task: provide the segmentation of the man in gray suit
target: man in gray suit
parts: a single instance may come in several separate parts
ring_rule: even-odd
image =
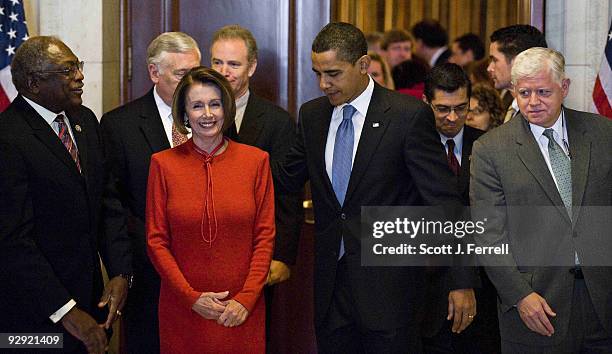
[[[596,227],[609,222],[609,208],[612,203],[612,121],[596,115],[564,108],[561,104],[568,93],[570,82],[564,75],[564,57],[555,50],[536,47],[522,52],[515,58],[512,68],[512,80],[521,115],[480,138],[473,146],[470,191],[471,204],[477,219],[480,211],[495,209],[498,217],[487,221],[487,231],[475,240],[482,245],[510,244],[509,254],[482,257],[487,272],[499,295],[499,317],[503,353],[539,353],[612,352],[612,268],[608,267],[612,254],[609,244],[609,230],[597,231]],[[535,220],[526,220],[529,215],[520,210],[527,208],[537,214],[546,213],[546,217]]]

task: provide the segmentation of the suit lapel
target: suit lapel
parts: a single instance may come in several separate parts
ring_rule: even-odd
[[[20,107],[23,113],[24,120],[29,124],[32,129],[33,133],[53,154],[57,158],[78,178],[82,177],[78,170],[74,161],[65,147],[51,127],[26,101],[19,95],[15,100],[17,105]]]
[[[239,142],[254,146],[264,126],[264,122],[261,117],[264,113],[261,109],[261,107],[258,103],[258,99],[251,91],[244,113],[239,134]]]
[[[586,182],[588,178],[588,172],[590,164],[591,142],[584,127],[580,118],[575,111],[564,109],[566,120],[568,137],[571,154],[572,194],[572,204],[573,220],[577,220],[586,186]]]
[[[328,133],[334,107],[331,105],[326,97],[322,97],[321,100],[322,103],[320,109],[318,109],[312,117],[302,116],[299,118],[305,121],[300,124],[310,127],[306,133],[312,133],[314,143],[312,147],[313,151],[313,162],[316,171],[320,171],[325,190],[331,195],[330,199],[334,201],[337,208],[340,208],[340,205],[336,198],[330,178],[327,173],[326,167],[325,154]],[[306,146],[307,150],[310,147]]]
[[[513,119],[514,123],[509,122],[505,124],[513,124],[517,125],[516,133],[517,153],[520,159],[536,180],[545,193],[567,221],[571,223],[566,209],[553,179],[538,145],[531,132],[527,121],[521,114],[519,119]]]
[[[377,85],[375,86],[365,119],[352,169],[348,187],[345,199],[345,203],[349,201],[353,193],[359,184],[361,178],[367,169],[369,163],[374,153],[377,149],[380,141],[384,134],[388,126],[389,117],[385,113],[391,108],[386,99],[384,90]]]
[[[168,149],[170,148],[170,142],[169,142],[154,99],[153,92],[154,88],[149,91],[147,100],[143,106],[140,116],[142,119],[140,126],[140,128],[153,153]]]

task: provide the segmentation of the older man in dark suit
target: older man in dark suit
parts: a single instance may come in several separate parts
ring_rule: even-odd
[[[311,184],[315,217],[315,323],[319,353],[394,352],[421,352],[418,319],[424,293],[424,268],[398,267],[361,267],[361,206],[422,205],[461,204],[436,131],[431,109],[421,101],[380,87],[366,74],[371,59],[367,56],[367,44],[362,32],[352,25],[345,23],[330,23],[319,32],[312,45],[312,66],[325,96],[306,103],[300,109],[299,137],[277,175],[279,185],[286,189],[299,188],[308,178]],[[473,287],[475,279],[468,274],[457,272],[449,289],[464,289]],[[454,315],[467,322],[470,308],[459,305]]]
[[[104,236],[98,227],[102,220],[112,220],[117,224],[125,225],[125,219],[111,195],[102,203],[107,177],[102,140],[97,120],[92,111],[82,105],[83,65],[71,50],[56,37],[32,37],[16,51],[11,68],[12,78],[19,95],[0,117],[0,270],[0,332],[64,333],[63,352],[104,353],[108,343],[105,332],[123,309],[131,275],[131,256],[126,233],[121,231]],[[99,255],[104,262],[111,279],[104,288]]]
[[[510,353],[608,353],[612,351],[612,268],[601,266],[610,264],[612,253],[610,242],[610,206],[612,202],[612,122],[600,116],[563,107],[562,103],[569,90],[570,80],[565,76],[563,55],[553,50],[535,47],[518,54],[512,64],[512,82],[521,115],[481,137],[474,145],[472,157],[471,204],[477,217],[488,216],[487,231],[476,239],[482,244],[490,246],[510,244],[509,254],[482,255],[486,270],[499,295],[499,318],[503,353]]]
[[[133,262],[136,281],[128,299],[125,318],[127,352],[132,353],[159,353],[158,303],[160,280],[146,253],[146,238],[144,226],[146,191],[150,160],[152,154],[175,146],[184,142],[189,137],[179,133],[173,125],[171,113],[172,100],[175,89],[183,75],[192,68],[200,65],[200,51],[194,39],[182,32],[166,32],[155,38],[150,44],[147,50],[147,58],[149,75],[154,87],[145,95],[104,115],[100,121],[106,142],[113,181],[119,193],[123,210],[128,217],[128,233],[131,239],[134,256]],[[106,223],[107,232],[115,232],[121,225]]]

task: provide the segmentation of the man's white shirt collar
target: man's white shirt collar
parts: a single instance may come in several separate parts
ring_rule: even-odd
[[[22,96],[27,103],[51,126],[58,115],[64,115],[67,119],[67,117],[64,111],[63,111],[59,113],[55,113],[40,105],[24,96]]]

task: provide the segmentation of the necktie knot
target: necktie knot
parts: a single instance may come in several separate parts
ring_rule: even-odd
[[[65,118],[63,114],[58,114],[54,120],[57,124],[58,128],[58,137],[67,150],[70,155],[74,161],[80,173],[82,172],[80,164],[80,160],[78,154],[78,149],[72,138],[69,133]]]
[[[554,140],[554,134],[553,136],[554,130],[550,128],[544,130],[543,135],[547,137],[550,140],[548,141]]]
[[[356,108],[351,105],[346,105],[343,109],[343,120],[348,120],[352,119],[352,117],[356,110]]]
[[[453,139],[448,139],[447,142],[448,147],[449,151],[449,152],[453,152],[454,151],[455,143]]]

